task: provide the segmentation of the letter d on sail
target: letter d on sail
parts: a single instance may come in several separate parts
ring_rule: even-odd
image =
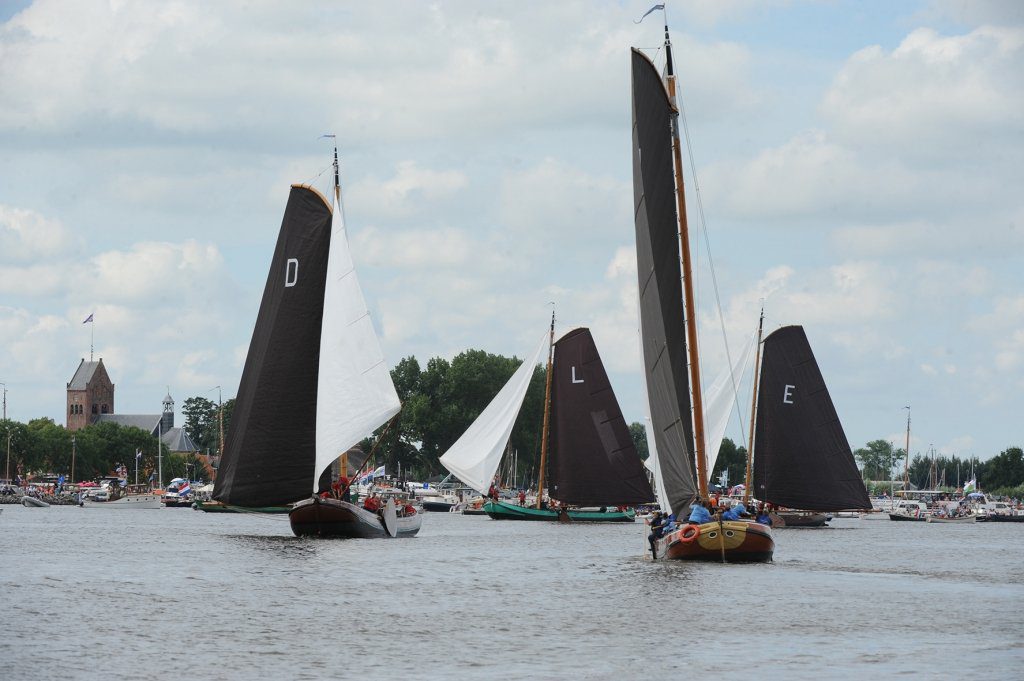
[[[299,264],[297,258],[289,258],[286,263],[286,270],[285,287],[292,287],[297,283],[298,269]]]

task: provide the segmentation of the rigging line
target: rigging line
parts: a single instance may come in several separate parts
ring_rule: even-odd
[[[729,373],[735,399],[739,399],[737,381],[734,373],[721,303],[720,296],[707,228],[705,213],[696,168],[681,86],[677,97],[690,166],[699,217],[709,264],[718,315],[721,328]]]

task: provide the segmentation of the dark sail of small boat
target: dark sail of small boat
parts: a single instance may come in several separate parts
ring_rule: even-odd
[[[236,506],[251,507],[284,505],[310,496],[316,458],[317,395],[324,294],[332,228],[332,209],[323,196],[308,186],[292,185],[241,380],[213,495],[216,500]]]
[[[549,470],[549,489],[551,497],[565,503],[581,506],[630,506],[654,501],[654,496],[627,425],[618,404],[589,329],[580,328],[571,331],[554,344],[552,395],[552,429],[550,440],[553,448]]]
[[[788,508],[821,511],[870,508],[871,504],[847,439],[802,326],[786,326],[765,338],[758,394],[753,456],[755,494],[760,500]]]
[[[673,512],[680,514],[686,511],[698,492],[694,471],[693,434],[687,365],[686,337],[682,310],[682,293],[671,131],[673,109],[661,78],[652,62],[638,50],[632,49],[633,178],[635,223],[639,287],[642,351],[651,419],[664,488]]]

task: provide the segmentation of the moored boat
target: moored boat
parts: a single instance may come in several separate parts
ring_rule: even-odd
[[[926,516],[926,522],[931,523],[947,523],[964,524],[975,523],[977,520],[977,516],[973,515],[957,516],[942,516],[930,514]]]
[[[115,499],[104,501],[99,501],[87,497],[82,499],[82,508],[95,508],[122,510],[129,509],[157,509],[161,507],[161,496],[154,494],[137,494],[127,493]]]

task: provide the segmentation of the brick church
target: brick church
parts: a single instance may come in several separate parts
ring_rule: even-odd
[[[72,432],[96,423],[109,422],[140,428],[155,437],[159,435],[162,443],[173,453],[198,453],[198,448],[182,428],[174,426],[174,402],[169,394],[163,399],[163,414],[116,414],[114,407],[115,386],[111,381],[101,358],[97,361],[87,361],[83,358],[71,381],[67,383],[67,399],[66,404],[67,430]]]

